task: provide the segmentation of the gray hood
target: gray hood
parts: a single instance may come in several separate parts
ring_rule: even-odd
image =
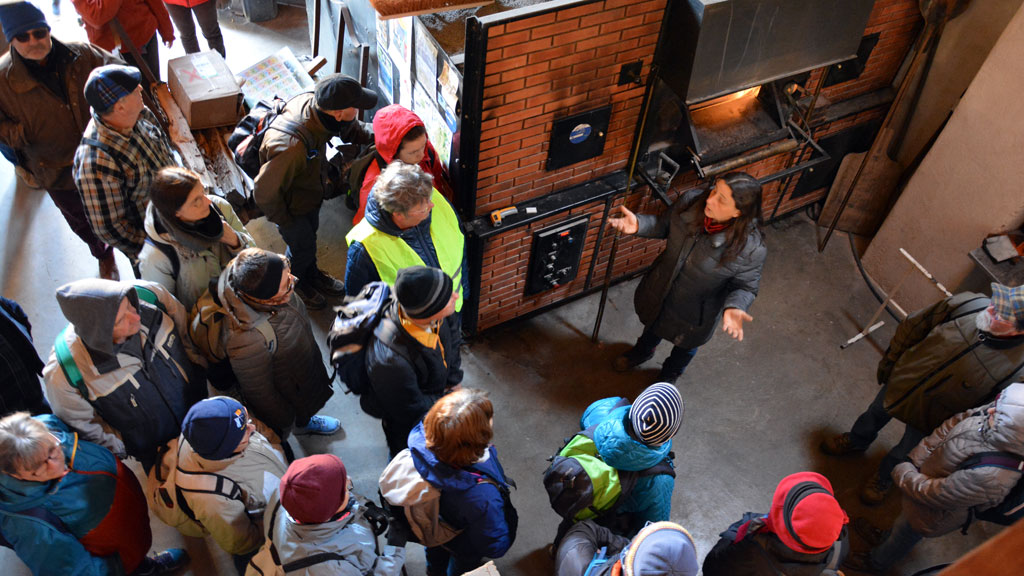
[[[118,309],[123,298],[127,296],[134,307],[138,309],[139,303],[132,284],[94,278],[89,278],[72,282],[59,287],[56,294],[57,301],[66,319],[74,326],[75,332],[90,349],[110,355],[115,353],[112,335]]]
[[[1024,383],[1014,383],[1001,392],[995,403],[995,418],[989,438],[992,445],[1002,451],[1006,451],[1024,456]]]

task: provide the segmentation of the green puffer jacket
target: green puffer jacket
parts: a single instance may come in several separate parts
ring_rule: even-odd
[[[923,432],[933,430],[951,416],[991,400],[997,393],[1018,378],[1024,377],[1024,336],[1009,338],[996,338],[977,329],[976,316],[990,305],[989,299],[981,294],[961,293],[912,314],[900,324],[878,369],[878,382],[886,385],[885,408],[890,415]]]

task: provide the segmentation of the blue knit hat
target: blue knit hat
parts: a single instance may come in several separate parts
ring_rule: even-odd
[[[19,34],[32,30],[42,28],[50,29],[43,12],[29,2],[21,2],[12,4],[0,5],[0,22],[8,44]]]
[[[104,113],[113,107],[118,101],[134,92],[141,82],[141,74],[138,68],[121,65],[105,65],[92,70],[87,79],[84,89],[85,98],[91,107],[98,113]]]
[[[191,408],[186,415],[182,425],[182,434],[191,447],[200,457],[212,460],[222,460],[231,456],[244,437],[247,427],[247,412],[239,402],[229,397],[219,396],[200,401]]]
[[[659,446],[670,440],[678,430],[681,424],[684,406],[681,395],[675,386],[668,383],[662,382],[651,385],[640,394],[632,404],[629,410],[629,417],[634,432],[639,440],[649,446]]]

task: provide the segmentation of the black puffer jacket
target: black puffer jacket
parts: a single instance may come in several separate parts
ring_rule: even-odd
[[[748,512],[743,518],[729,527],[705,558],[702,568],[704,576],[776,576],[783,574],[790,576],[814,576],[835,574],[834,569],[842,563],[849,551],[848,531],[844,528],[837,542],[838,546],[817,554],[800,553],[787,547],[776,535],[766,531],[749,534],[739,542],[735,542],[737,531],[741,525],[764,515]],[[833,571],[828,573],[830,566]]]
[[[660,216],[638,215],[638,236],[668,239],[665,247],[639,285],[634,297],[635,309],[643,325],[654,329],[656,335],[682,348],[696,348],[710,339],[724,309],[733,308],[748,311],[757,294],[766,251],[760,232],[753,228],[737,256],[726,263],[722,263],[727,231],[710,235],[705,232],[703,225],[706,196],[697,189],[680,198]]]
[[[438,330],[443,356],[440,349],[430,349],[422,345],[401,326],[397,301],[388,310],[375,331],[371,346],[367,349],[366,366],[371,388],[368,394],[383,419],[395,433],[405,437],[425,415],[430,408],[449,388],[449,370],[452,360],[453,348],[450,344],[450,331],[443,326]]]

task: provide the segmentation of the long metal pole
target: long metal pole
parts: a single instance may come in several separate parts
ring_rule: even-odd
[[[597,343],[612,277],[613,269],[618,247],[620,234],[617,229],[614,235],[608,263],[606,269],[599,306],[592,335],[592,342]],[[647,96],[642,112],[641,122],[632,154],[624,195],[624,203],[628,199],[632,184],[643,136],[647,116],[655,87],[654,83],[650,81]],[[596,261],[600,253],[601,244],[596,244],[592,258]],[[602,231],[608,224],[606,218],[602,225]],[[654,75],[653,67],[649,74]]]

